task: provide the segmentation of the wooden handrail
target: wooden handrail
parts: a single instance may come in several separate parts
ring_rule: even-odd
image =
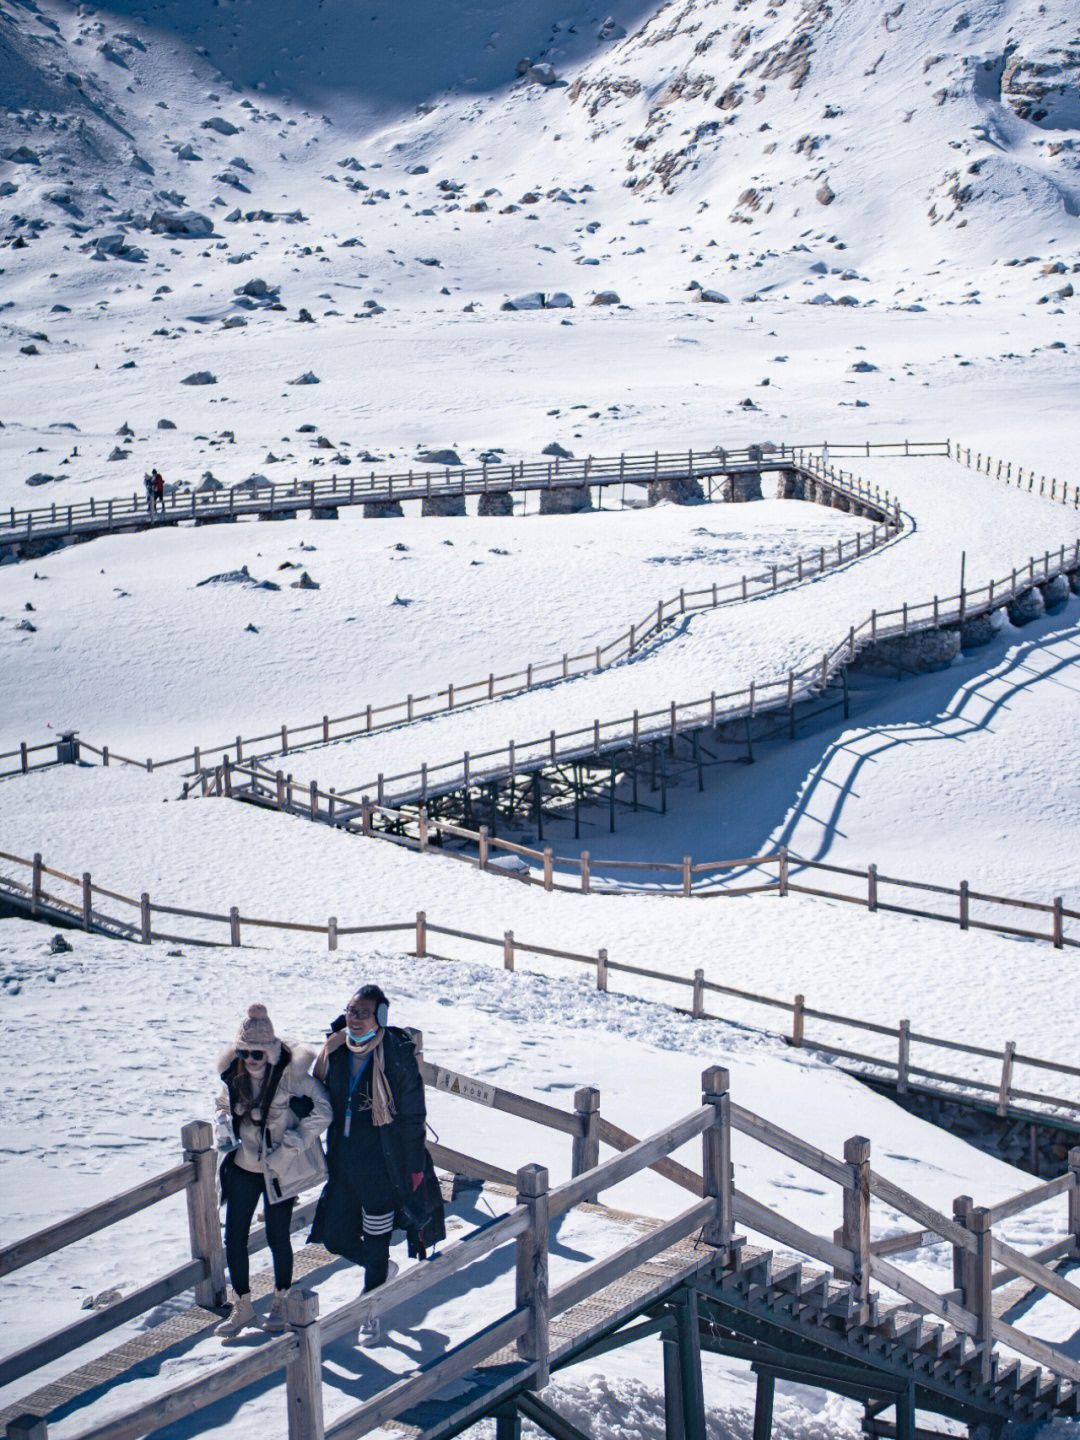
[[[1078,1175],[1071,1170],[1041,1185],[1022,1192],[1013,1197],[987,1208],[992,1225],[1027,1210],[1059,1195],[1076,1189],[1078,1184]]]
[[[668,1155],[708,1128],[715,1121],[712,1107],[704,1106],[672,1125],[639,1142],[631,1148],[551,1191],[549,1200],[550,1214],[553,1219],[589,1197],[618,1184],[652,1165],[658,1159]]]
[[[122,1193],[100,1202],[0,1250],[0,1277],[112,1225],[190,1186],[196,1179],[196,1168],[193,1162],[185,1162]]]

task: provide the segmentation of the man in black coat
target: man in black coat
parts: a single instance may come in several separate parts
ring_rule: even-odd
[[[377,985],[363,985],[334,1024],[313,1072],[328,1089],[334,1115],[327,1136],[328,1181],[316,1211],[310,1239],[364,1267],[366,1293],[393,1277],[388,1254],[394,1228],[407,1231],[410,1255],[424,1256],[428,1248],[446,1236],[441,1194],[425,1144],[426,1114],[424,1087],[413,1043],[405,1029],[387,1026],[388,999]]]

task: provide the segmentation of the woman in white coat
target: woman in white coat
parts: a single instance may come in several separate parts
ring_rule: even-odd
[[[332,1111],[325,1088],[308,1073],[314,1052],[279,1040],[264,1005],[250,1005],[235,1041],[217,1061],[222,1083],[216,1102],[217,1147],[222,1156],[220,1175],[222,1195],[226,1207],[225,1236],[226,1257],[235,1298],[229,1315],[216,1332],[229,1339],[257,1322],[251,1305],[248,1248],[251,1225],[260,1197],[264,1202],[267,1239],[273,1260],[275,1293],[265,1328],[278,1333],[286,1328],[286,1302],[292,1279],[291,1217],[298,1193],[322,1183],[327,1171],[320,1137],[331,1121]]]

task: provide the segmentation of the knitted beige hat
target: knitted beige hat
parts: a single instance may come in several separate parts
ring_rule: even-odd
[[[266,1008],[262,1003],[252,1003],[242,1021],[237,1034],[236,1044],[238,1048],[254,1048],[266,1050],[271,1063],[275,1063],[280,1053],[280,1042],[276,1036]]]

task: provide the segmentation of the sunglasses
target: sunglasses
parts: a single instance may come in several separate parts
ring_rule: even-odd
[[[259,1049],[238,1049],[236,1052],[238,1058],[244,1060],[248,1059],[258,1061],[265,1059],[266,1051]]]

